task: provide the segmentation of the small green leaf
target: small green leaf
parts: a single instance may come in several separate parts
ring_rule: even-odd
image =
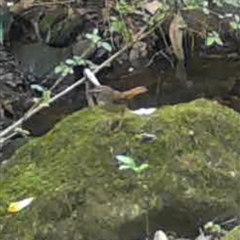
[[[238,24],[236,22],[232,21],[231,23],[230,21],[230,25],[235,31],[237,28]]]
[[[140,170],[142,171],[147,169],[148,167],[149,169],[149,164],[141,164],[139,167]]]
[[[204,7],[203,10],[203,12],[207,15],[209,15],[210,14],[210,10],[209,9]]]
[[[76,62],[72,59],[68,59],[64,62],[66,62],[66,64],[70,65],[74,65],[72,66],[76,65]]]
[[[234,15],[235,21],[239,23],[240,21],[240,16],[236,14]]]
[[[207,46],[210,46],[214,44],[215,43],[221,45],[223,45],[223,43],[219,35],[216,31],[211,31],[213,32],[208,33],[207,42],[206,41]]]
[[[45,88],[42,86],[38,84],[31,84],[30,87],[32,90],[35,90],[39,92],[44,92]]]
[[[132,168],[131,167],[127,165],[121,165],[120,167],[119,165],[119,170],[124,170]]]
[[[118,1],[116,6],[116,10],[122,14],[128,14],[133,13],[135,9],[133,9],[135,8],[126,2],[127,1],[122,0],[120,1]]]
[[[133,168],[134,171],[138,173],[140,173],[146,170],[149,166],[148,164],[142,164],[139,166],[137,166]]]
[[[73,60],[75,61],[75,65],[86,65],[86,60],[79,56],[73,56]]]
[[[112,46],[107,42],[101,42],[101,46],[106,50],[109,52],[113,51],[112,50]]]
[[[93,35],[89,33],[86,33],[85,37],[90,40],[93,38]]]
[[[230,21],[230,26],[235,30],[236,30],[240,29],[240,23],[238,23],[234,21],[232,21],[231,23]]]
[[[69,74],[65,71],[61,73],[62,78],[63,77],[65,77]]]
[[[216,37],[218,38],[215,38],[215,42],[219,45],[223,45],[223,43],[220,37]]]
[[[110,30],[112,32],[114,32],[121,33],[121,32],[123,28],[123,23],[120,21],[113,21],[112,23],[111,21]]]
[[[209,46],[213,45],[215,43],[221,45],[223,45],[223,43],[219,35],[216,31],[211,31],[213,32],[209,32],[208,35],[208,36],[205,41],[206,45]]]
[[[63,66],[58,65],[60,66],[55,67],[54,72],[56,74],[57,74],[61,73],[63,68],[61,67]]]
[[[208,7],[209,3],[208,5],[208,1],[204,0],[202,3],[203,7]]]
[[[88,39],[92,41],[91,42],[95,43],[94,44],[98,43],[101,39],[101,38],[98,34],[98,29],[94,29],[93,32],[94,33],[88,33],[84,36]]]
[[[82,59],[80,59],[76,62],[77,64],[78,65],[86,65],[86,61]]]
[[[206,46],[210,46],[214,44],[215,40],[213,37],[207,37],[206,41],[205,42]]]
[[[139,168],[138,167],[134,167],[130,169],[132,170],[136,173],[140,173]]]
[[[95,45],[96,44],[101,40],[101,37],[97,35],[93,35],[92,41]]]
[[[96,27],[93,31],[93,35],[98,35],[98,29]]]
[[[64,69],[63,72],[64,76],[66,76],[72,74],[73,74],[73,69],[69,67],[68,67]]]
[[[116,157],[119,162],[129,166],[135,166],[135,164],[134,160],[130,157],[122,155],[117,155]]]
[[[51,98],[51,91],[50,90],[46,90],[45,92],[44,90],[41,100],[41,105],[45,107],[48,107],[49,105],[49,101]]]
[[[226,18],[230,18],[234,16],[233,15],[232,13],[226,13],[225,16]]]

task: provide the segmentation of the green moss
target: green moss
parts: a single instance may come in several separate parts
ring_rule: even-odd
[[[165,107],[150,116],[136,116],[129,112],[123,117],[100,109],[90,110],[84,110],[73,114],[60,123],[49,133],[45,136],[34,140],[22,147],[0,171],[1,182],[0,213],[6,240],[9,235],[14,240],[24,235],[23,239],[31,239],[39,234],[39,239],[60,239],[57,234],[67,232],[69,236],[78,228],[76,235],[85,239],[114,239],[117,227],[128,222],[144,218],[144,210],[160,214],[167,197],[168,203],[195,217],[201,215],[207,218],[216,214],[230,214],[235,212],[240,199],[237,189],[239,185],[240,171],[240,119],[239,114],[217,104],[204,100],[198,100],[191,103]],[[119,171],[114,155],[123,154],[133,157],[139,163],[147,162],[151,167],[140,177],[130,171]],[[8,224],[7,207],[10,202],[22,199],[31,196],[37,197],[30,207],[10,219],[12,224]],[[149,142],[142,141],[139,137],[142,133],[156,134],[157,139]],[[54,238],[50,238],[47,234],[53,234]]]
[[[222,240],[239,240],[240,238],[240,227],[237,227],[235,228],[229,232],[226,236],[221,239]]]

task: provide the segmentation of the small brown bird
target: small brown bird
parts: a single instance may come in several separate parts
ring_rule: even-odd
[[[136,96],[144,93],[148,91],[146,87],[142,86],[139,86],[126,91],[119,91],[105,85],[100,85],[102,86],[98,86],[88,92],[93,93],[96,99],[97,104],[104,107],[106,109],[110,111],[116,111],[114,112],[123,111],[126,107],[127,102],[132,99]]]

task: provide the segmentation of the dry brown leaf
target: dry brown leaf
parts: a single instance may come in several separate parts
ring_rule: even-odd
[[[183,41],[183,34],[184,28],[185,30],[187,26],[183,18],[182,17],[180,12],[174,16],[174,17],[169,27],[169,35],[173,51],[176,56],[178,60],[184,60],[184,56]]]
[[[16,13],[18,13],[29,8],[33,5],[35,0],[20,0],[20,1],[10,7],[10,11]]]
[[[112,9],[116,8],[117,2],[116,0],[105,0],[104,2],[104,6],[102,10],[102,14],[104,21],[104,22],[108,22],[110,17],[111,9]]]
[[[154,15],[157,11],[162,5],[162,3],[157,0],[153,0],[155,1],[150,2],[145,5],[145,10],[152,15]]]

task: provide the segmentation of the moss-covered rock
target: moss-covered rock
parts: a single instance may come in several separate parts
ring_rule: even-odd
[[[216,216],[225,216],[234,215],[240,203],[239,189],[240,181],[240,115],[231,110],[212,102],[201,99],[190,103],[165,107],[150,116],[137,116],[129,112],[122,118],[119,114],[107,112],[101,109],[85,110],[73,114],[60,123],[48,134],[32,141],[24,146],[13,156],[9,162],[0,168],[1,182],[0,211],[2,235],[1,240],[18,239],[30,240],[34,239],[58,240],[89,239],[104,240],[131,239],[144,236],[146,227],[146,215],[150,231],[155,230],[161,225],[176,231],[189,228],[200,220],[206,222]],[[115,156],[120,154],[133,157],[138,164],[147,163],[151,166],[143,173],[139,175],[130,170],[119,171]],[[31,206],[10,217],[6,210],[9,203],[18,200],[32,196],[36,197]],[[146,138],[146,133],[155,135],[156,139]]]
[[[240,227],[236,227],[228,233],[222,238],[220,239],[223,240],[239,240],[240,238]]]

